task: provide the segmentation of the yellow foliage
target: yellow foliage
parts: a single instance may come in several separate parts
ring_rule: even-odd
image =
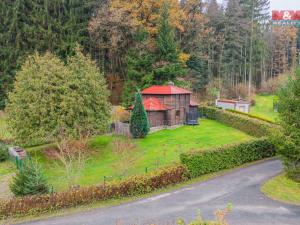
[[[125,122],[130,120],[130,114],[124,107],[118,106],[114,106],[112,112],[112,117],[113,121],[118,121]]]
[[[181,52],[178,56],[179,61],[183,63],[186,63],[190,58],[190,54],[182,53]]]
[[[152,36],[156,34],[158,30],[157,24],[160,14],[160,10],[164,2],[168,3],[170,7],[169,11],[170,15],[170,24],[175,27],[180,31],[184,31],[184,27],[182,26],[182,22],[185,18],[185,14],[181,8],[178,0],[112,0],[110,6],[112,10],[117,10],[121,9],[127,11],[134,19],[133,24],[139,26],[143,26],[150,34]]]

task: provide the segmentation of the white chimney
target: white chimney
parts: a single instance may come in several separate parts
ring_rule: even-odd
[[[170,81],[168,83],[169,86],[174,86],[174,82]]]

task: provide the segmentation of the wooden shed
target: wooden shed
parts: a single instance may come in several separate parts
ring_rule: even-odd
[[[174,86],[174,84],[170,83],[164,86],[155,85],[145,89],[141,92],[144,106],[147,112],[149,121],[151,127],[168,126],[172,126],[176,125],[185,124],[192,118],[189,117],[193,116],[193,120],[198,120],[198,104],[190,100],[192,92],[179,87]]]

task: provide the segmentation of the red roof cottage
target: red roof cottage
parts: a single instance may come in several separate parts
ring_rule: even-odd
[[[197,123],[198,117],[198,103],[191,101],[191,96],[192,92],[175,86],[171,82],[169,85],[163,86],[157,86],[159,85],[152,86],[141,91],[144,106],[147,112],[149,121],[151,127],[164,126],[172,126],[186,123],[194,119],[194,123]]]

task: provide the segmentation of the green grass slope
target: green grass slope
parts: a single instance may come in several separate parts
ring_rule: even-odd
[[[179,157],[180,153],[196,149],[204,149],[251,139],[252,137],[240,131],[235,129],[211,120],[201,120],[200,126],[185,126],[172,130],[164,130],[148,135],[145,139],[130,140],[120,137],[110,136],[106,135],[93,138],[90,143],[93,152],[89,157],[80,173],[75,176],[74,183],[81,185],[89,185],[103,182],[104,176],[108,179],[117,179],[126,176],[144,173],[175,162],[179,162]],[[44,155],[42,148],[35,148],[31,151],[31,155],[41,163],[47,177],[56,190],[66,189],[69,185],[65,173],[64,167],[56,160],[51,160]]]
[[[255,106],[251,107],[250,114],[258,116],[274,121],[277,119],[278,115],[278,113],[274,112],[273,105],[273,101],[275,97],[274,95],[256,95],[254,99],[256,103]]]

